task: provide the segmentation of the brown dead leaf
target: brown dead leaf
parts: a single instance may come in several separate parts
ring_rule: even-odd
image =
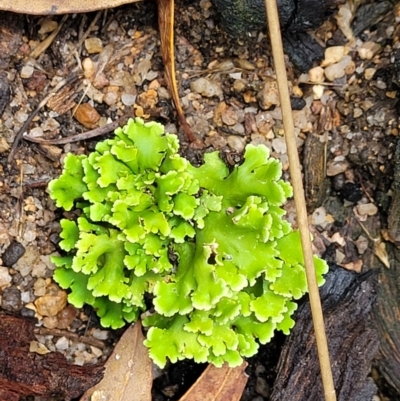
[[[101,400],[124,401],[151,401],[152,375],[152,363],[149,357],[147,348],[143,344],[144,338],[141,329],[141,325],[139,321],[135,324],[130,326],[123,335],[105,365],[106,368],[103,380],[84,394],[80,401],[96,401]]]
[[[247,362],[243,362],[239,367],[233,368],[229,368],[226,364],[221,368],[217,368],[213,365],[209,365],[197,381],[179,401],[231,401],[235,401],[240,399],[248,379],[248,377],[244,371],[247,366]]]
[[[158,20],[160,33],[161,51],[165,67],[165,75],[167,82],[175,107],[180,124],[187,138],[191,143],[192,147],[198,148],[200,149],[204,147],[203,143],[195,136],[186,120],[180,101],[177,86],[175,71],[174,40],[174,0],[158,0]]]

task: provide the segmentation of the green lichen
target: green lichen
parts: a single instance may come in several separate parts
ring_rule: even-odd
[[[243,163],[230,171],[216,152],[206,154],[204,165],[196,168],[178,154],[179,146],[177,136],[165,133],[162,125],[135,119],[116,131],[116,136],[98,144],[95,151],[88,156],[67,155],[62,176],[48,184],[50,195],[59,207],[70,210],[75,206],[80,212],[77,221],[61,220],[61,247],[69,256],[52,258],[57,266],[54,277],[62,288],[70,289],[69,301],[79,308],[85,303],[94,306],[104,327],[116,328],[137,320],[151,298],[153,307],[143,324],[149,328],[145,342],[154,361],[160,366],[187,358],[220,366],[226,361],[232,366],[240,365],[242,358],[254,355],[260,345],[270,341],[276,329],[288,334],[294,323],[291,317],[296,308],[295,300],[303,296],[307,288],[299,235],[284,218],[282,205],[292,194],[291,186],[281,179],[281,164],[270,156],[267,147],[247,145]],[[318,283],[322,285],[327,266],[325,262],[315,256]]]

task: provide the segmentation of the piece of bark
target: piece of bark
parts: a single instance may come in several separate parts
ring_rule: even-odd
[[[29,351],[30,342],[36,340],[34,333],[35,324],[28,320],[6,315],[0,315],[0,389],[10,398],[2,398],[0,393],[1,399],[19,400],[19,396],[59,397],[64,400],[68,400],[78,397],[86,390],[100,381],[102,377],[103,366],[97,365],[84,366],[70,365],[62,354],[57,352],[40,355]]]
[[[360,401],[371,400],[376,393],[376,385],[367,377],[370,372],[371,362],[379,346],[379,339],[376,331],[370,323],[369,313],[375,300],[376,272],[372,271],[362,274],[357,274],[337,267],[333,267],[327,278],[327,282],[321,292],[325,324],[336,391],[338,401]],[[319,401],[324,399],[319,365],[309,303],[307,302],[300,307],[295,317],[296,325],[284,346],[278,367],[278,374],[271,397],[271,401],[285,400],[298,401]]]
[[[391,244],[386,242],[386,248],[390,264],[390,270],[382,266],[379,270],[379,285],[377,289],[377,301],[374,306],[373,311],[373,321],[378,331],[381,341],[378,353],[374,364],[378,369],[380,373],[396,392],[398,397],[400,396],[400,297],[400,250]],[[379,263],[375,257],[373,261],[376,265]]]

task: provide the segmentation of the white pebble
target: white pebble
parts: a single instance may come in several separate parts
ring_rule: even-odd
[[[331,65],[325,68],[325,74],[326,78],[330,81],[343,77],[345,74],[345,70],[346,68],[350,63],[352,61],[350,56],[344,56],[342,60],[339,62]]]
[[[325,208],[323,207],[319,207],[312,213],[311,220],[313,225],[323,225],[326,221],[326,217],[327,217]]]
[[[63,336],[58,339],[55,345],[56,349],[60,350],[64,350],[68,349],[70,341],[65,337]]]
[[[362,215],[366,215],[371,216],[376,214],[378,210],[378,208],[372,203],[367,203],[365,204],[361,204],[356,206],[358,214]]]
[[[364,60],[365,59],[372,59],[376,53],[380,50],[381,46],[377,43],[370,41],[366,41],[368,42],[363,43],[359,49],[358,50],[359,57]]]
[[[278,153],[283,154],[287,152],[287,150],[285,141],[284,137],[277,137],[272,140],[272,146],[274,150]]]
[[[232,150],[234,150],[238,152],[242,152],[244,150],[246,143],[246,142],[245,138],[232,135],[227,138],[228,144]]]
[[[190,87],[192,91],[200,94],[206,97],[221,96],[222,96],[222,90],[219,83],[210,80],[205,78],[200,78],[195,81],[191,82]]]
[[[22,79],[23,78],[26,79],[31,77],[32,76],[34,71],[34,67],[31,65],[26,65],[22,67],[20,75]]]
[[[136,99],[136,95],[128,94],[127,93],[123,93],[121,96],[121,100],[124,105],[127,106],[131,106],[135,104]]]
[[[325,67],[334,64],[338,62],[342,59],[345,54],[345,47],[343,46],[333,46],[325,49],[325,54],[324,59],[321,65],[321,66]]]
[[[0,266],[0,290],[2,290],[10,286],[12,279],[11,275],[10,275],[7,267]]]
[[[334,176],[344,172],[348,169],[349,165],[348,161],[342,156],[337,156],[335,159],[328,163],[327,168],[327,176]]]
[[[308,72],[310,82],[316,83],[320,83],[324,82],[324,70],[322,67],[318,66],[313,68]]]
[[[325,89],[323,85],[314,85],[312,89],[313,90],[313,94],[314,100],[319,100],[323,96],[324,90]]]

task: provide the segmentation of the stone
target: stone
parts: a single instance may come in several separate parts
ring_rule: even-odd
[[[0,267],[0,290],[3,290],[11,285],[12,278],[10,274],[9,275],[9,270],[7,267],[1,266]]]
[[[67,293],[54,284],[47,289],[47,294],[37,299],[34,303],[36,307],[39,314],[43,316],[49,316],[51,317],[56,315],[62,310],[66,307],[67,299]]]
[[[6,249],[3,254],[2,257],[3,262],[4,266],[10,267],[14,265],[24,254],[26,250],[24,246],[20,243],[16,241],[13,241]]]
[[[28,65],[23,66],[20,73],[21,78],[25,79],[29,78],[33,75],[34,71],[34,67],[33,66],[28,64]]]
[[[368,60],[372,59],[375,55],[380,49],[381,48],[380,44],[370,41],[366,41],[368,42],[364,42],[358,50],[359,57],[364,60],[366,59]]]
[[[280,104],[278,87],[275,79],[268,77],[264,83],[261,90],[258,92],[257,97],[259,104],[262,109],[267,110],[274,106]]]
[[[314,83],[323,83],[325,78],[324,74],[324,70],[322,67],[318,66],[313,68],[308,72],[309,78],[309,80]]]
[[[222,96],[222,90],[220,84],[220,83],[211,80],[207,78],[198,78],[198,79],[190,83],[190,87],[193,92],[201,94],[203,96],[207,97]]]
[[[87,38],[84,43],[86,49],[89,54],[95,54],[100,53],[103,49],[103,44],[100,38]]]
[[[350,64],[352,60],[350,56],[344,56],[340,62],[331,65],[325,68],[325,74],[326,78],[330,81],[343,77],[345,75],[345,71],[346,67]]]
[[[18,288],[14,287],[10,287],[4,289],[1,300],[1,306],[5,311],[12,312],[17,312],[22,309],[21,291]]]
[[[366,215],[370,216],[374,215],[378,212],[378,208],[372,203],[368,203],[364,204],[360,204],[356,206],[356,207],[358,214],[362,215]]]
[[[324,67],[337,63],[342,60],[342,59],[345,54],[345,47],[343,46],[333,46],[325,49],[325,55],[324,59],[321,64],[322,67]]]
[[[100,115],[95,108],[88,103],[83,103],[78,106],[75,112],[74,116],[81,124],[87,128],[92,129],[98,126],[97,125],[97,124],[100,119]]]
[[[335,159],[328,163],[327,168],[327,173],[326,171],[327,176],[334,176],[344,172],[348,169],[349,165],[348,161],[342,156],[337,156]]]

